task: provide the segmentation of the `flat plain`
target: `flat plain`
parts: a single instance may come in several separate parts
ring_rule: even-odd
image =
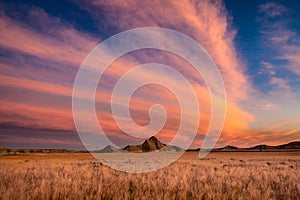
[[[169,166],[154,172],[144,173],[128,173],[115,170],[105,166],[88,153],[64,153],[17,155],[0,156],[0,199],[300,199],[300,152],[213,152],[203,159],[198,159],[198,152],[186,152],[181,158]]]

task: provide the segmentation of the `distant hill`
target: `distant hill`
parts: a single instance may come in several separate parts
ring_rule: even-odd
[[[245,151],[295,151],[300,151],[300,141],[294,141],[296,142],[291,142],[287,144],[285,144],[274,146],[264,144],[255,146],[253,147],[245,148],[241,148],[229,145],[221,148],[215,148],[210,151],[217,152],[226,152]],[[198,151],[201,149],[199,148],[195,149],[189,149],[186,151]]]
[[[263,144],[264,145],[259,145],[252,147],[251,147],[247,149],[251,150],[258,149],[256,150],[264,149],[268,149],[277,148],[275,146],[271,146]]]
[[[296,149],[300,149],[300,142],[298,141],[294,142],[291,142],[287,144],[280,145],[274,146],[264,145],[266,144],[262,145],[258,145],[253,147],[247,148],[250,150],[273,150],[271,149],[278,150],[282,150],[287,149],[285,150]]]
[[[97,153],[119,153],[124,151],[121,149],[119,149],[113,146],[109,145],[104,148],[98,151],[94,151]]]
[[[287,144],[281,145],[279,145],[279,148],[286,149],[300,149],[300,141],[295,141],[297,142],[291,142]]]
[[[223,151],[227,151],[238,150],[239,148],[238,147],[227,145],[229,146],[227,146],[221,148],[217,148],[213,150]]]
[[[158,151],[166,152],[167,151],[171,151],[176,152],[185,151],[185,150],[179,147],[172,145],[167,145],[165,146],[161,149]]]
[[[88,153],[88,151],[84,150],[76,151],[76,150],[58,149],[11,149],[1,148],[0,150],[0,154],[3,155],[10,155],[25,154],[29,154],[40,153],[44,154],[51,153]]]

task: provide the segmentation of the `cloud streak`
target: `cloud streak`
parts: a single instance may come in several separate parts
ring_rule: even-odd
[[[83,34],[70,27],[59,22],[55,27],[56,27],[51,34],[41,34],[38,30],[34,30],[21,23],[2,14],[0,18],[1,34],[2,39],[0,43],[1,47],[10,49],[50,61],[66,64],[77,67],[79,66],[88,52],[99,42],[94,40],[90,36]],[[54,21],[58,20],[51,17],[41,9],[32,9],[28,12],[35,12],[37,23],[42,22],[46,23],[50,26],[53,26]]]

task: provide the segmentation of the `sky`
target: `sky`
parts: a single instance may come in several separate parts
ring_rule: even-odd
[[[85,58],[99,43],[120,32],[134,28],[145,27],[159,27],[172,29],[188,35],[203,46],[214,61],[221,73],[226,91],[226,116],[223,130],[216,146],[232,145],[246,147],[261,144],[275,145],[300,140],[300,56],[300,3],[292,0],[265,1],[215,0],[191,1],[187,0],[171,1],[155,1],[89,0],[85,1],[65,0],[59,2],[44,0],[20,1],[0,1],[0,4],[0,121],[0,146],[11,148],[51,148],[84,149],[76,130],[72,113],[72,98],[73,84],[78,70]],[[150,49],[146,49],[128,53],[120,57],[111,64],[99,82],[95,98],[98,121],[108,138],[119,147],[141,143],[145,138],[135,138],[123,132],[114,120],[120,116],[113,116],[110,105],[112,92],[117,81],[123,74],[139,65],[154,62],[171,66],[187,78],[193,86],[201,109],[199,128],[191,148],[199,147],[202,143],[211,119],[211,103],[209,93],[203,77],[195,72],[192,66],[180,57],[165,51]],[[179,129],[181,109],[175,95],[165,87],[153,84],[139,88],[131,98],[129,107],[132,119],[138,126],[146,126],[150,121],[148,110],[153,104],[162,104],[168,114],[164,127],[156,135],[162,142],[169,143]],[[170,81],[167,73],[153,74],[147,70],[140,73],[135,79],[151,78]],[[172,86],[180,87],[180,82],[174,81]],[[95,144],[90,144],[92,148],[103,148]],[[190,123],[195,113],[190,111]]]

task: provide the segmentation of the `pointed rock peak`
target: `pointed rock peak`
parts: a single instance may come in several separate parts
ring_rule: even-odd
[[[161,142],[154,136],[152,136],[147,140],[152,141],[158,141]]]
[[[164,147],[166,145],[162,143],[154,136],[150,137],[149,139],[145,140],[143,144],[142,143],[142,148],[144,152],[151,151],[159,150],[160,149]]]
[[[156,145],[161,146],[164,144],[160,142],[155,136],[151,136],[149,139],[145,140],[143,144],[147,143],[156,144],[154,145],[158,146]]]

